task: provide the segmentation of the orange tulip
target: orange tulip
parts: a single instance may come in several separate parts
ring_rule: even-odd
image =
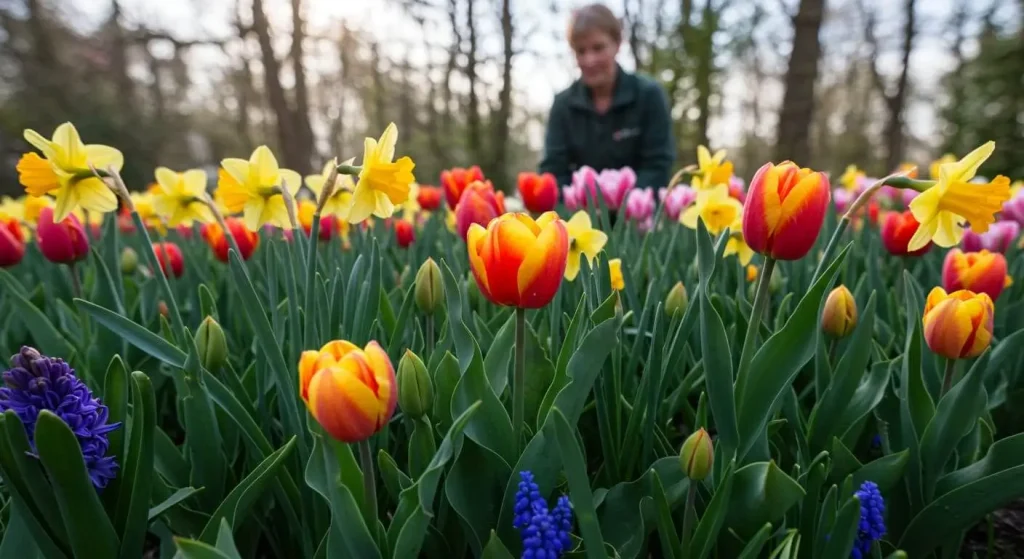
[[[992,339],[994,307],[992,299],[986,293],[977,293],[967,290],[959,290],[948,294],[941,287],[935,287],[928,295],[923,317],[925,341],[934,353],[950,359],[971,358],[980,355],[989,345]]]
[[[303,351],[298,366],[301,396],[311,414],[331,436],[340,441],[350,443],[362,441],[376,434],[392,417],[396,405],[398,393],[394,369],[386,352],[374,341],[369,342],[363,350],[348,341],[335,340],[326,344],[318,351]]]
[[[997,300],[1007,283],[1007,263],[1003,254],[990,252],[986,250],[965,253],[957,248],[949,250],[945,258],[942,271],[943,286],[948,291],[952,291],[964,289],[987,294],[993,301]]]
[[[456,218],[456,228],[459,236],[465,239],[467,232],[473,223],[485,226],[494,218],[505,213],[504,194],[500,192],[496,194],[490,181],[472,183],[465,188],[455,210]]]
[[[436,211],[440,206],[442,193],[442,189],[438,187],[421,185],[417,193],[417,201],[421,208],[426,211]]]
[[[490,222],[486,229],[475,223],[470,226],[467,238],[470,266],[481,292],[494,304],[527,308],[540,308],[548,304],[559,288],[566,267],[569,239],[565,225],[554,212],[546,212],[535,221],[525,213],[505,214]]]
[[[518,187],[525,207],[532,213],[539,214],[553,210],[558,200],[558,188],[555,177],[550,173],[539,174],[527,172],[523,172],[518,175]]]
[[[254,251],[259,245],[260,239],[257,233],[249,230],[240,219],[228,216],[225,221],[241,252],[240,257],[247,261]],[[223,262],[227,262],[230,245],[221,226],[217,222],[203,225],[202,234],[213,251],[217,259]]]
[[[787,162],[776,165],[768,163],[761,167],[752,180],[747,196],[742,225],[744,239],[755,252],[781,260],[796,260],[805,256],[814,244],[822,226],[831,198],[828,176]]]
[[[911,239],[917,231],[919,224],[910,210],[902,212],[889,212],[884,214],[880,232],[883,244],[889,253],[898,256],[918,256],[928,251],[932,245],[930,241],[921,249],[914,251],[908,251],[908,246]]]
[[[441,182],[444,189],[448,206],[453,209],[457,206],[465,189],[472,183],[480,181],[484,181],[484,176],[479,166],[475,165],[467,169],[465,168],[453,168],[449,170],[442,171],[441,176]]]
[[[21,227],[17,219],[0,217],[0,267],[8,267],[20,263],[25,251],[25,242]]]

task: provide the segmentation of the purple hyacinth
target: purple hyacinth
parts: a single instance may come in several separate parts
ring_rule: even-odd
[[[884,517],[885,507],[884,500],[877,485],[870,481],[864,481],[855,495],[860,499],[861,513],[858,528],[857,538],[850,556],[854,559],[860,559],[870,556],[872,544],[883,537],[886,532]]]
[[[35,451],[34,433],[40,410],[48,410],[61,418],[75,434],[80,444],[82,453],[91,481],[97,489],[102,489],[115,475],[118,466],[113,456],[106,456],[109,445],[108,433],[118,428],[120,423],[108,424],[108,409],[75,374],[74,370],[62,359],[43,356],[35,349],[23,346],[21,351],[11,358],[12,368],[2,374],[4,386],[0,388],[0,412],[11,410],[15,412],[25,427],[31,447]]]
[[[513,526],[520,531],[524,548],[522,559],[558,559],[571,547],[572,509],[568,497],[563,495],[558,499],[555,508],[549,511],[547,503],[542,496],[531,472],[522,470],[515,501]]]

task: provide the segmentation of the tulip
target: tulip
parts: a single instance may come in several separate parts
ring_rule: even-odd
[[[486,229],[475,223],[468,229],[467,242],[471,270],[482,295],[495,304],[525,308],[540,308],[548,304],[559,288],[566,266],[569,244],[569,237],[565,225],[554,212],[547,212],[534,221],[527,213],[506,214],[490,222]]]
[[[259,235],[251,231],[237,218],[227,217],[225,222],[240,251],[240,257],[247,261],[259,244]],[[219,223],[205,224],[202,229],[202,235],[213,251],[217,259],[223,262],[227,262],[230,245]]]
[[[1003,204],[1002,210],[1000,216],[1002,220],[1013,221],[1024,227],[1024,191],[1018,186],[1017,191],[1013,193],[1011,198]],[[1019,180],[1016,184],[1024,182]]]
[[[752,264],[748,264],[745,269],[745,277],[747,282],[754,282],[758,277],[759,273],[759,269],[756,265]]]
[[[685,311],[688,304],[688,295],[685,287],[682,281],[678,281],[670,290],[665,300],[664,309],[669,316],[682,316]]]
[[[960,290],[949,293],[939,287],[935,287],[929,294],[925,306],[923,318],[925,342],[933,352],[949,359],[971,358],[980,355],[989,345],[992,338],[994,314],[994,305],[992,300],[986,293],[977,293],[967,290]]]
[[[997,300],[1003,289],[1007,284],[1007,261],[1002,254],[982,250],[978,252],[963,252],[959,249],[954,248],[948,252],[943,263],[942,278],[944,288],[950,292],[964,289],[979,293],[986,293],[993,301]]]
[[[162,273],[167,276],[169,268],[173,278],[181,277],[184,271],[184,265],[182,252],[176,244],[169,242],[153,243],[152,248],[157,257],[158,262]]]
[[[298,202],[298,221],[305,233],[307,237],[311,234],[312,225],[316,211],[316,203],[305,199]],[[330,241],[335,228],[335,220],[333,215],[327,215],[322,212],[318,232],[318,239],[321,241]]]
[[[415,232],[413,226],[410,222],[403,220],[398,220],[395,224],[395,231],[397,243],[401,248],[407,248],[415,241]]]
[[[612,169],[605,169],[597,176],[597,184],[600,189],[604,203],[610,210],[615,211],[620,208],[628,192],[636,185],[637,177],[633,169],[627,167],[618,170]]]
[[[729,195],[742,203],[745,202],[746,195],[745,184],[744,180],[740,177],[732,176],[728,183]]]
[[[840,285],[831,291],[826,300],[822,314],[821,323],[822,330],[827,334],[837,339],[845,337],[853,331],[857,324],[858,312],[855,299],[849,289],[844,285]]]
[[[431,186],[420,186],[417,195],[417,201],[421,208],[426,211],[435,211],[440,207],[442,192],[442,188]]]
[[[880,233],[883,245],[890,254],[897,256],[918,256],[927,252],[932,246],[930,242],[922,248],[915,251],[908,251],[908,245],[919,226],[911,211],[902,212],[888,212],[883,215]]]
[[[767,163],[757,172],[751,184],[742,221],[744,238],[749,246],[755,251],[769,257],[782,260],[797,260],[806,255],[814,244],[823,225],[826,210],[830,201],[829,181],[826,175],[796,165],[790,162],[785,162],[778,165]]]
[[[622,263],[621,259],[618,258],[609,260],[609,268],[611,288],[616,291],[620,291],[625,288],[625,283],[622,268]]]
[[[580,199],[580,191],[572,186],[567,186],[562,188],[562,196],[564,204],[569,211],[575,211],[584,206],[583,200]]]
[[[442,171],[440,179],[444,190],[448,206],[452,209],[456,208],[461,198],[463,193],[469,185],[475,182],[484,182],[484,176],[479,166],[475,165],[467,169],[465,168],[455,168],[448,170]]]
[[[425,364],[415,353],[407,349],[399,363],[397,376],[398,390],[398,403],[404,413],[417,420],[430,412],[433,402],[433,388],[431,379]]]
[[[25,248],[24,238],[18,220],[13,218],[0,218],[0,267],[9,267],[18,264],[21,260],[24,254]]]
[[[504,196],[502,192],[495,193],[490,181],[473,183],[467,186],[463,192],[455,211],[456,215],[457,232],[461,238],[465,239],[470,226],[475,223],[485,227],[493,219],[505,213]]]
[[[427,315],[432,315],[443,303],[444,296],[441,273],[439,267],[432,258],[427,258],[418,271],[414,281],[415,286],[414,291],[415,301],[420,311]]]
[[[54,212],[52,208],[45,208],[41,211],[37,231],[37,244],[44,257],[52,262],[58,263],[71,264],[86,257],[89,250],[89,243],[85,232],[78,218],[71,214],[58,224],[53,222]]]
[[[1014,221],[1002,221],[992,224],[986,233],[977,233],[970,229],[965,230],[961,245],[964,251],[978,251],[985,249],[994,252],[1005,253],[1017,238],[1020,232],[1020,225]]]
[[[376,434],[392,417],[397,401],[395,371],[387,354],[376,341],[371,341],[362,349],[347,341],[333,340],[317,351],[304,351],[299,362],[300,395],[313,417],[333,438],[346,443],[360,442]]]
[[[678,221],[679,216],[684,209],[696,200],[697,194],[693,188],[686,186],[676,186],[670,190],[663,188],[659,189],[658,194],[660,200],[661,200],[667,216],[674,221]]]
[[[587,207],[590,203],[595,202],[598,195],[598,173],[591,167],[584,165],[574,172],[572,176],[571,187],[575,193],[574,198],[579,207]]]
[[[136,271],[138,264],[138,256],[135,250],[130,247],[125,247],[122,252],[120,260],[120,266],[122,274],[127,275],[131,275]]]
[[[714,460],[713,445],[710,436],[704,428],[700,428],[685,440],[680,451],[679,458],[681,469],[688,478],[694,481],[704,480],[711,471]]]
[[[518,187],[523,203],[527,210],[535,214],[540,214],[554,209],[558,200],[558,186],[554,176],[550,173],[536,174],[538,173],[521,172],[518,176]]]
[[[654,190],[651,188],[632,189],[627,196],[626,203],[626,217],[641,224],[651,219],[655,210]]]
[[[197,330],[194,338],[200,362],[207,371],[215,372],[227,362],[228,352],[226,337],[222,328],[213,317],[207,316]]]

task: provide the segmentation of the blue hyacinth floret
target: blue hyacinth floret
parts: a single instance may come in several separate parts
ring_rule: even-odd
[[[872,543],[883,538],[886,532],[884,517],[885,507],[884,500],[877,485],[870,481],[864,481],[855,495],[860,499],[861,513],[858,528],[857,539],[854,545],[851,556],[855,559],[861,559],[870,556]]]
[[[17,414],[24,426],[33,452],[35,448],[34,433],[40,410],[48,410],[61,418],[70,428],[78,439],[91,481],[97,489],[102,489],[116,474],[117,464],[113,456],[106,456],[109,445],[108,433],[118,428],[120,423],[108,424],[108,409],[75,374],[74,370],[62,359],[43,356],[35,349],[23,346],[21,351],[11,358],[11,368],[2,374],[3,385],[0,389],[0,412],[11,410]]]
[[[568,496],[559,497],[554,508],[549,510],[547,502],[541,495],[533,475],[530,471],[521,471],[515,500],[513,526],[520,531],[524,549],[522,559],[559,559],[571,546],[570,534],[572,527],[572,509]]]

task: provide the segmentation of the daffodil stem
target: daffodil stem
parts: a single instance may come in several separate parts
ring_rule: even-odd
[[[943,396],[948,393],[952,386],[955,370],[956,360],[952,359],[947,359],[945,365],[941,396]]]
[[[306,271],[303,309],[305,314],[304,335],[304,347],[311,350],[314,346],[313,333],[313,327],[314,321],[311,317],[313,316],[314,282],[317,266],[316,250],[321,220],[319,210],[314,214],[310,232],[306,263]]]
[[[513,408],[513,432],[517,453],[521,449],[525,418],[525,328],[526,322],[525,309],[516,307],[515,351],[515,365],[512,390]]]
[[[364,439],[357,444],[360,458],[360,465],[363,473],[364,495],[364,511],[371,533],[376,534],[377,512],[377,504],[375,474],[371,444],[369,439]]]
[[[688,550],[690,544],[692,527],[694,523],[696,512],[694,508],[697,485],[697,481],[689,479],[688,486],[681,541],[681,548],[683,552],[683,557],[690,557]]]
[[[757,342],[758,334],[762,321],[762,317],[768,304],[770,280],[776,264],[776,260],[770,256],[766,258],[759,275],[757,288],[753,302],[750,319],[746,331],[737,369],[736,383],[737,389],[742,392],[736,395],[737,400],[743,398],[742,390],[745,388],[747,372],[749,368]]]

